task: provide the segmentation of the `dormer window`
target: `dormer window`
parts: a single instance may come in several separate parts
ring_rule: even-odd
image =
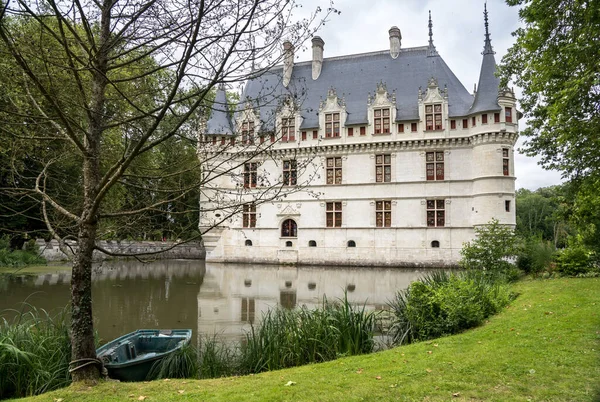
[[[325,134],[326,138],[340,137],[340,113],[326,113],[325,116]]]
[[[282,141],[284,142],[291,141],[295,141],[295,119],[294,117],[291,117],[287,118],[282,118],[281,128],[282,130]]]
[[[431,105],[425,105],[426,129],[427,131],[442,130],[442,104],[435,104]]]
[[[390,108],[385,108],[383,109],[374,109],[374,133],[377,134],[386,133],[390,133]]]
[[[254,142],[254,121],[247,120],[243,122],[242,123],[242,143],[245,144],[253,144]]]

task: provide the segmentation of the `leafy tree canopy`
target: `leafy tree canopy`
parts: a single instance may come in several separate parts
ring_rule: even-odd
[[[540,155],[543,168],[560,170],[565,177],[581,177],[600,173],[600,72],[600,0],[507,0],[508,5],[521,7],[519,14],[525,26],[515,32],[516,41],[502,60],[500,70],[504,86],[511,79],[524,90],[520,102],[525,116],[529,119],[528,126],[522,133],[527,138],[523,149],[528,156]]]

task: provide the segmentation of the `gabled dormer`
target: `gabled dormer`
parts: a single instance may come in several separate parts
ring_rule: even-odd
[[[341,138],[341,129],[345,124],[347,116],[346,105],[344,99],[339,99],[336,92],[335,88],[331,87],[328,91],[326,100],[320,102],[319,111],[319,126],[322,131],[322,138]]]
[[[275,125],[278,138],[283,142],[294,142],[298,137],[298,129],[302,123],[302,118],[300,114],[299,108],[292,96],[288,96],[284,100],[277,112],[276,117],[276,123]]]
[[[391,134],[393,129],[393,124],[396,118],[396,96],[394,92],[392,95],[389,94],[385,83],[381,82],[377,84],[377,87],[375,93],[372,97],[369,93],[367,100],[368,112],[368,120],[372,135]]]
[[[250,98],[247,98],[245,102],[242,110],[237,113],[235,123],[236,131],[242,144],[254,144],[257,133],[260,133],[261,127],[261,122],[259,116],[259,111],[254,107]]]
[[[424,122],[424,132],[442,131],[446,128],[446,124],[448,117],[448,93],[447,88],[440,90],[437,80],[432,76],[429,80],[425,94],[420,89],[418,99],[420,120]]]

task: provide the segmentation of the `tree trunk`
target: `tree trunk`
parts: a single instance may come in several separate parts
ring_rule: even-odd
[[[107,82],[107,65],[109,49],[111,7],[114,5],[113,0],[104,0],[100,8],[101,12],[101,17],[98,47],[93,63],[91,95],[89,103],[89,111],[88,130],[84,138],[83,181],[84,185],[83,204],[78,236],[78,251],[75,256],[71,284],[72,321],[71,325],[72,335],[72,367],[82,367],[72,372],[72,378],[74,382],[80,381],[97,380],[100,375],[95,349],[92,307],[91,268],[98,224],[99,193],[100,179],[101,140],[105,127],[106,117],[104,113],[106,99],[105,95]]]
[[[71,287],[71,297],[72,315],[71,324],[72,368],[84,366],[72,372],[73,381],[97,380],[100,375],[99,366],[92,362],[96,359],[93,324],[91,279],[92,255],[94,248],[97,224],[82,223],[79,230],[78,243],[79,248],[75,256],[72,272]]]

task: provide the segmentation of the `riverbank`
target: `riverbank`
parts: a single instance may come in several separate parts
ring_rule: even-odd
[[[279,401],[426,400],[431,401],[462,400],[511,401],[543,400],[566,401],[598,401],[600,393],[600,278],[578,279],[564,279],[525,281],[513,286],[521,295],[502,313],[492,318],[483,326],[461,334],[397,348],[383,352],[251,376],[226,378],[215,380],[167,380],[144,383],[120,383],[109,381],[94,387],[74,386],[22,401],[112,401],[135,400],[158,401],[204,400],[219,401]]]

